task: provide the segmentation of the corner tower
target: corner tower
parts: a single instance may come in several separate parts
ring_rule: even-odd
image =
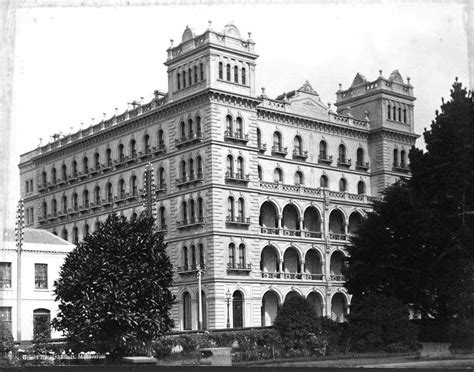
[[[255,61],[258,56],[254,52],[254,44],[249,35],[247,39],[242,38],[236,26],[230,23],[225,26],[224,30],[220,32],[214,31],[209,22],[209,28],[202,34],[197,36],[191,28],[186,27],[180,44],[176,46],[171,45],[167,51],[168,55],[165,64],[168,68],[168,95],[169,101],[174,101],[207,88],[211,88],[248,96],[255,96]]]
[[[340,88],[336,93],[337,97],[335,105],[339,114],[354,116],[357,119],[365,119],[370,121],[369,142],[369,153],[371,164],[375,165],[372,171],[372,189],[379,194],[388,186],[392,184],[401,176],[409,174],[408,153],[418,137],[414,132],[414,103],[413,87],[408,79],[406,84],[398,70],[394,70],[387,79],[382,74],[374,81],[369,81],[362,75],[357,73],[349,89],[344,90]]]

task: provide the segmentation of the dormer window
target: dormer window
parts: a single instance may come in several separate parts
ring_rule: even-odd
[[[226,77],[227,81],[231,81],[231,65],[229,64],[227,64],[226,69]]]

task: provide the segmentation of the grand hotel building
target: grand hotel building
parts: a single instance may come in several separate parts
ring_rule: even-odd
[[[180,44],[167,49],[168,93],[156,92],[153,100],[76,133],[60,137],[21,156],[20,175],[28,227],[45,229],[75,244],[112,212],[130,216],[143,210],[145,166],[150,163],[155,171],[157,223],[165,235],[171,260],[175,268],[174,289],[178,301],[172,312],[178,330],[197,329],[199,312],[197,266],[206,267],[202,277],[202,315],[204,328],[215,328],[270,325],[285,297],[297,292],[308,298],[318,314],[343,321],[350,299],[344,288],[341,270],[349,239],[373,201],[386,187],[408,172],[407,154],[417,137],[414,131],[414,89],[396,70],[386,79],[382,74],[370,82],[358,73],[348,89],[339,88],[334,110],[323,102],[307,81],[299,88],[273,99],[255,90],[256,59],[255,44],[250,38],[244,38],[233,24],[227,24],[221,33],[210,28],[198,36],[187,26]]]

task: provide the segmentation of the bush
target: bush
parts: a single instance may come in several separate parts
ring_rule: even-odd
[[[346,353],[350,339],[349,339],[347,323],[340,323],[332,320],[332,319],[325,317],[320,320],[320,325],[323,333],[327,339],[327,343],[326,354],[331,354],[329,355]]]
[[[0,324],[0,354],[8,353],[9,351],[13,351],[14,347],[13,337],[9,327],[4,323],[2,321]]]
[[[376,351],[395,351],[399,352],[403,351],[414,350],[417,345],[417,329],[409,321],[409,309],[398,300],[384,295],[376,294],[369,294],[357,299],[353,297],[349,318],[348,331],[352,341],[352,350],[357,352]]]
[[[474,350],[474,318],[463,318],[465,319],[454,320],[449,326],[449,330],[450,338],[452,342],[452,348],[466,350],[470,351]]]

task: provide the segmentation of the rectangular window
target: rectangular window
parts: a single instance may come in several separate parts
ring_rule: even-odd
[[[29,180],[25,182],[26,192],[27,193],[29,193]]]
[[[38,289],[47,289],[48,287],[47,264],[35,264],[35,288]]]
[[[12,283],[11,272],[11,263],[9,262],[0,262],[0,288],[11,288]]]
[[[0,322],[1,322],[6,326],[5,328],[9,329],[11,333],[12,329],[11,316],[11,307],[0,307]]]

